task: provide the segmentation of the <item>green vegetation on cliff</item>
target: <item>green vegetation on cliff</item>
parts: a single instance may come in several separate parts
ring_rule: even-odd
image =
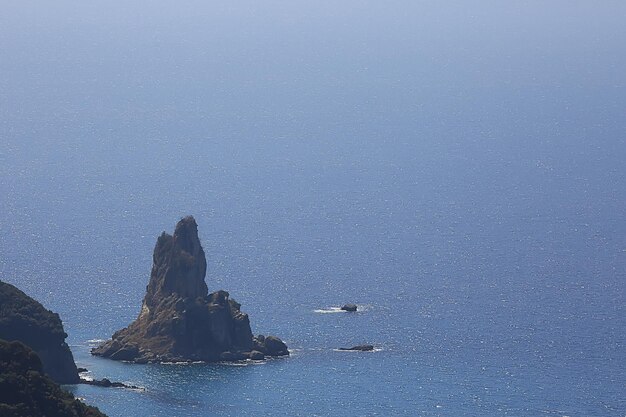
[[[0,416],[8,417],[107,417],[96,408],[85,405],[63,389],[43,373],[43,369],[41,361],[35,352],[20,342],[7,342],[0,339]]]
[[[0,338],[9,341],[20,341],[35,351],[41,360],[44,372],[58,383],[71,384],[79,382],[78,372],[71,352],[65,341],[67,335],[63,328],[62,322],[58,314],[46,309],[42,304],[30,297],[14,286],[0,281]]]

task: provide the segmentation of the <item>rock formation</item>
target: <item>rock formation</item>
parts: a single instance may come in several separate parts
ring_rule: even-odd
[[[79,382],[79,375],[71,352],[65,341],[67,335],[64,331],[59,315],[46,309],[38,302],[8,283],[0,282],[0,338],[9,341],[20,341],[35,351],[41,360],[44,372],[48,374],[54,381],[64,384],[71,384]]]
[[[339,348],[339,350],[346,351],[372,351],[374,350],[374,346],[372,345],[366,344],[364,345],[359,345],[348,348],[343,348],[345,347]]]
[[[92,350],[92,354],[118,360],[133,361],[139,363],[173,361],[229,361],[245,359],[261,359],[267,356],[279,356],[288,355],[287,346],[277,337],[253,337],[248,316],[240,310],[240,304],[229,297],[229,293],[222,290],[209,294],[204,280],[207,266],[205,254],[198,237],[197,225],[193,217],[189,216],[179,221],[172,236],[164,232],[158,239],[154,250],[152,270],[140,314],[136,320],[127,327],[115,333],[110,340]]]
[[[88,385],[96,386],[106,388],[123,388],[146,391],[140,387],[119,382],[111,382],[108,378],[104,378],[99,380],[94,379],[94,380],[81,379],[81,384]]]
[[[42,362],[35,352],[20,342],[16,341],[12,342],[0,340],[0,416],[5,417],[44,416],[67,417],[107,417],[96,408],[85,405],[71,394],[63,390],[47,376],[43,372]]]

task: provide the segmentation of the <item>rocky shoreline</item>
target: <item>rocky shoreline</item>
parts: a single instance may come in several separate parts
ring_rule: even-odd
[[[44,372],[56,382],[62,384],[73,384],[79,382],[78,371],[71,351],[65,340],[67,336],[64,330],[62,322],[58,314],[46,309],[43,305],[12,285],[4,282],[0,282],[0,338],[9,341],[19,341],[26,345],[36,353],[41,360]]]
[[[164,232],[158,239],[154,249],[152,270],[139,315],[129,326],[114,333],[111,338],[91,350],[92,355],[139,364],[163,363],[262,361],[268,358],[290,355],[287,345],[277,336],[253,335],[248,315],[241,311],[241,304],[232,299],[227,291],[221,290],[209,293],[205,278],[207,266],[206,257],[199,238],[195,218],[188,216],[179,221],[172,236]],[[82,384],[108,388],[145,389],[137,386],[112,381],[107,378],[92,380],[78,374],[88,370],[76,367],[71,351],[65,341],[66,336],[60,317],[10,284],[0,282],[0,339],[15,340],[27,345],[23,350],[20,345],[3,345],[7,352],[12,350],[29,362],[30,369],[46,374],[59,384]],[[101,416],[98,410],[84,405],[68,394],[58,394],[65,405],[75,401],[75,407],[88,415]],[[375,350],[373,345],[365,344],[349,347],[342,347],[337,350],[370,352]],[[348,303],[335,310],[351,313],[360,309],[356,304]],[[31,347],[36,353],[28,353]]]

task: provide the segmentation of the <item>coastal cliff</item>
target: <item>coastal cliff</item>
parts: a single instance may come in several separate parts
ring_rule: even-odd
[[[177,223],[173,236],[164,232],[157,240],[154,251],[151,275],[138,318],[127,327],[115,333],[110,340],[92,350],[92,354],[112,359],[137,362],[228,361],[247,359],[262,359],[266,356],[283,356],[289,354],[286,345],[277,337],[253,336],[248,315],[240,311],[241,305],[231,298],[228,292],[222,290],[209,294],[205,279],[207,265],[205,253],[200,243],[196,220],[189,215]]]
[[[67,336],[65,332],[59,315],[48,310],[41,304],[14,286],[0,281],[0,338],[9,341],[20,341],[34,350],[41,360],[43,367],[43,371],[55,381],[62,384],[73,384],[79,382],[79,375],[71,352],[65,340]]]
[[[44,368],[40,359],[35,352],[19,341],[9,342],[0,339],[0,416],[7,417],[41,416],[70,417],[107,417],[96,408],[85,405],[71,394],[63,390],[44,373]]]

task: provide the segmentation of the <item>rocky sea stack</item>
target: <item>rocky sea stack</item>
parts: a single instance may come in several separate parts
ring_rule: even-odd
[[[195,219],[189,215],[178,222],[173,236],[164,232],[158,239],[154,251],[152,272],[140,313],[137,319],[127,327],[115,333],[110,340],[92,350],[92,354],[112,359],[137,362],[228,361],[247,359],[261,360],[266,356],[283,356],[289,354],[286,346],[279,338],[272,336],[261,336],[253,337],[248,316],[240,310],[240,304],[229,297],[229,293],[221,290],[210,294],[204,279],[207,266],[205,254],[198,237],[198,231]]]
[[[73,384],[79,382],[79,375],[71,352],[65,340],[67,336],[65,332],[59,315],[48,310],[41,304],[14,286],[0,281],[0,338],[9,341],[20,341],[34,350],[41,360],[43,367],[43,371],[55,381],[62,384]]]

